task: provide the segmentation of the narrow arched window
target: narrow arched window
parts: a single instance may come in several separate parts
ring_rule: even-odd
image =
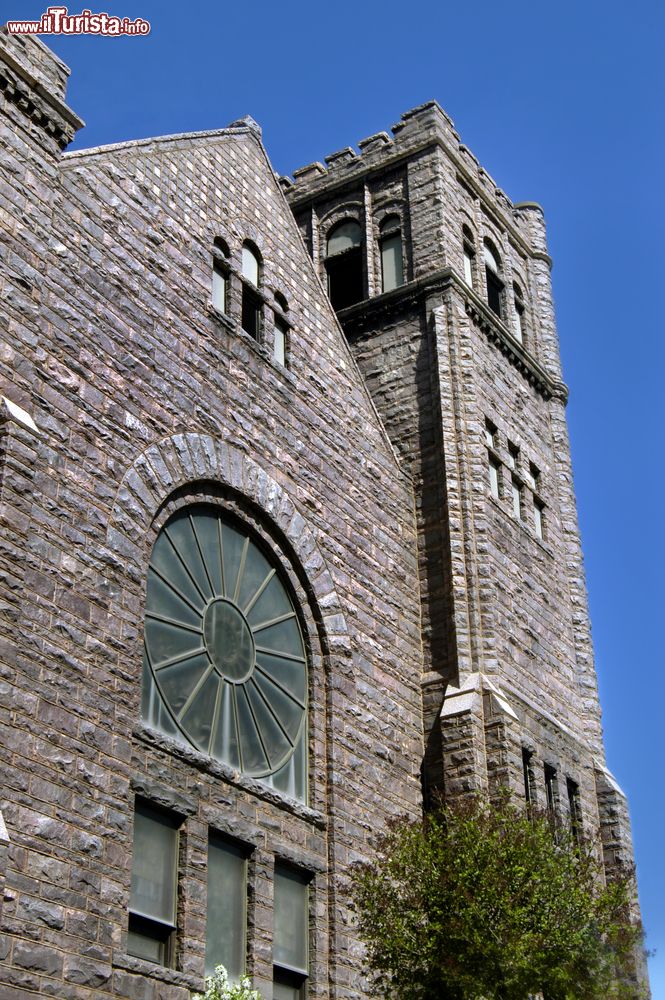
[[[334,225],[328,236],[327,244],[326,267],[328,282],[328,293],[334,310],[340,310],[364,299],[364,289],[362,255],[362,232],[360,224],[356,220],[346,219]]]
[[[463,245],[463,255],[464,277],[465,281],[469,287],[474,288],[474,265],[476,253],[475,247],[475,243],[472,231],[467,225],[463,225],[462,229]]]
[[[276,306],[280,312],[275,311],[274,339],[273,346],[273,360],[280,365],[286,367],[287,363],[287,352],[289,325],[286,316],[288,312],[288,302],[282,293],[276,292],[274,297]]]
[[[399,217],[395,214],[385,218],[380,225],[380,238],[379,238],[381,257],[382,291],[387,292],[404,284],[401,226]]]
[[[229,251],[226,242],[220,237],[216,237],[213,244],[213,265],[211,298],[213,307],[221,313],[228,313],[228,296],[229,274],[228,261]]]
[[[503,312],[502,304],[504,284],[501,275],[501,263],[498,255],[489,241],[485,239],[484,244],[484,257],[487,291],[487,301],[490,308],[499,318],[502,318]]]
[[[242,248],[241,272],[243,281],[242,286],[242,313],[241,317],[242,329],[256,340],[260,339],[261,321],[261,299],[258,293],[261,276],[261,262],[257,251],[246,241]]]
[[[513,286],[515,313],[515,325],[514,330],[516,338],[520,343],[524,343],[525,337],[525,308],[524,299],[521,287],[515,282]]]

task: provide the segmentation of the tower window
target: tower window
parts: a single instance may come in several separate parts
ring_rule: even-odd
[[[205,975],[211,975],[219,964],[224,965],[231,981],[238,981],[245,971],[246,937],[246,911],[247,855],[243,849],[218,835],[211,833],[209,838],[208,857],[207,917]]]
[[[513,286],[514,295],[515,317],[515,326],[514,330],[516,339],[521,343],[524,343],[525,337],[525,306],[522,291],[519,285],[516,282]]]
[[[514,516],[521,521],[522,515],[522,487],[520,481],[516,476],[511,476],[511,487],[513,510]]]
[[[486,419],[484,428],[485,440],[488,447],[496,449],[497,445],[498,435],[497,427],[488,419]]]
[[[523,771],[525,799],[528,804],[532,802],[533,798],[534,775],[533,774],[533,753],[525,747],[522,747],[522,757]]]
[[[381,222],[380,231],[381,271],[382,275],[382,291],[387,292],[402,285],[404,281],[403,268],[402,240],[400,226],[400,220],[398,216],[389,216]]]
[[[135,807],[131,889],[127,949],[129,954],[163,966],[173,966],[176,923],[177,897],[178,831],[180,823],[175,817],[138,800]]]
[[[260,260],[257,253],[249,244],[245,243],[242,249],[242,275],[243,279],[242,292],[241,319],[242,329],[256,340],[260,340],[261,326],[261,312],[262,302],[258,292],[260,284],[261,269]]]
[[[347,218],[335,225],[328,236],[327,245],[326,267],[328,282],[328,293],[334,310],[340,310],[364,299],[364,289],[362,255],[362,231],[359,222]]]
[[[550,765],[544,764],[544,774],[547,808],[552,814],[556,814],[558,794],[558,786],[557,769]]]
[[[274,877],[274,913],[273,958],[274,977],[273,996],[276,1000],[300,1000],[304,998],[308,974],[308,942],[309,932],[308,877],[283,866],[276,866]]]
[[[534,529],[537,537],[542,540],[544,537],[544,505],[541,501],[534,497],[534,504],[533,508],[534,518]]]
[[[499,480],[500,470],[500,462],[492,455],[490,454],[488,468],[490,494],[497,500],[500,498]]]
[[[516,445],[509,441],[508,444],[508,465],[513,470],[517,470],[519,465],[520,448]]]
[[[473,234],[468,226],[464,225],[462,228],[463,242],[463,255],[464,277],[465,281],[469,287],[474,288],[474,270],[476,253]]]
[[[486,240],[484,244],[484,257],[487,291],[487,299],[490,309],[500,318],[502,318],[503,310],[502,305],[504,284],[501,278],[501,264],[499,256],[493,248],[489,241]]]
[[[276,317],[274,331],[273,360],[278,364],[282,366],[286,366],[288,327],[286,323],[278,317]]]
[[[573,780],[568,778],[566,783],[568,799],[571,835],[579,842],[582,832],[580,795],[578,784]]]

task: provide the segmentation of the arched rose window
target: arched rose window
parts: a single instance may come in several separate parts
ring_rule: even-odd
[[[256,543],[254,536],[213,507],[193,506],[175,514],[160,532],[151,555],[146,596],[143,718],[168,734],[183,738],[197,749],[302,800],[305,795],[305,767],[304,736],[307,707],[307,659],[297,615],[279,562]]]

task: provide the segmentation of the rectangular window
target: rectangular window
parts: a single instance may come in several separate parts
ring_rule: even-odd
[[[524,342],[524,308],[522,304],[516,301],[515,306],[515,335],[520,344]]]
[[[531,803],[533,798],[533,786],[534,780],[532,759],[534,754],[525,747],[522,747],[522,755],[523,771],[525,799],[527,803]]]
[[[382,239],[380,244],[382,273],[382,291],[385,292],[400,287],[403,283],[402,241],[400,233],[395,233]]]
[[[216,263],[213,268],[212,289],[212,304],[220,313],[227,313],[227,277],[224,271]]]
[[[242,329],[258,342],[260,335],[261,299],[245,284],[242,285],[242,315],[241,319]]]
[[[465,281],[469,287],[473,288],[473,255],[465,245],[463,257],[464,269],[464,275]]]
[[[179,819],[138,800],[135,809],[131,891],[127,950],[130,955],[165,966],[172,966],[176,925],[177,899],[178,832]]]
[[[557,787],[557,771],[552,765],[544,764],[544,774],[547,808],[553,815],[556,811],[558,794]]]
[[[278,365],[286,366],[286,356],[288,328],[285,323],[276,317],[275,321],[274,336],[273,359]]]
[[[484,432],[485,434],[485,440],[488,447],[496,449],[497,445],[497,427],[488,419],[486,419]]]
[[[533,509],[534,515],[534,528],[536,536],[542,540],[544,537],[544,506],[538,499],[534,498],[534,505]]]
[[[308,877],[283,866],[276,866],[274,877],[274,917],[273,950],[274,978],[273,997],[277,1000],[300,1000],[305,994],[308,971],[309,905]]]
[[[208,855],[207,918],[205,972],[210,976],[218,965],[224,965],[231,981],[238,982],[245,970],[246,942],[246,921],[247,854],[243,849],[211,832],[209,839]]]
[[[499,477],[500,464],[496,458],[490,454],[488,461],[489,486],[491,495],[497,500],[500,498]]]
[[[498,318],[502,318],[502,310],[503,284],[493,271],[486,267],[487,295],[488,305]]]
[[[530,462],[528,466],[528,470],[526,474],[526,479],[528,484],[534,492],[539,488],[540,472],[538,468],[535,464]]]
[[[567,790],[569,807],[570,827],[572,836],[579,841],[582,832],[581,817],[581,811],[579,787],[576,782],[569,778],[567,780]]]
[[[522,516],[522,488],[520,482],[516,477],[512,476],[511,479],[511,486],[512,498],[513,512],[516,518],[521,520]]]
[[[508,466],[513,470],[517,470],[519,463],[520,450],[518,446],[509,441],[508,444]]]

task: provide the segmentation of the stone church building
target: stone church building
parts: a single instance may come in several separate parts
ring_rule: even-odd
[[[607,870],[633,855],[625,797],[606,768],[572,477],[544,220],[537,203],[512,204],[463,143],[436,102],[412,109],[393,127],[282,178],[275,177],[252,118],[215,130],[64,153],[81,122],[66,103],[67,67],[39,40],[0,35],[1,157],[0,530],[0,998],[185,1000],[219,961],[236,977],[246,969],[266,999],[363,998],[369,993],[349,898],[349,865],[371,852],[372,838],[393,815],[417,816],[427,801],[510,787],[515,797],[545,805],[577,831],[601,829]]]

